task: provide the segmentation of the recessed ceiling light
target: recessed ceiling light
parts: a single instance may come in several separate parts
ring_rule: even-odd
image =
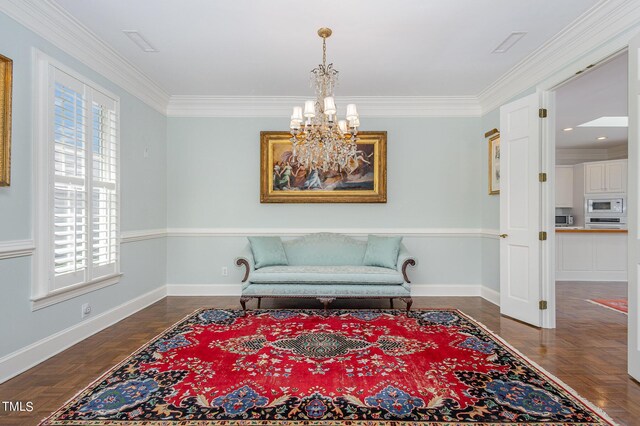
[[[608,138],[605,136],[600,136],[602,137],[598,137],[597,140],[605,140]]]
[[[528,33],[524,32],[518,31],[520,32],[513,32],[502,42],[491,52],[494,53],[505,53],[511,48],[521,39]]]
[[[568,128],[564,128],[563,131],[568,132],[568,131],[572,131],[574,129],[571,127],[566,127]]]
[[[604,116],[582,124],[577,127],[628,127],[628,116]]]
[[[138,31],[134,30],[123,30],[124,33],[139,47],[145,52],[150,53],[154,53],[159,51],[153,47]]]

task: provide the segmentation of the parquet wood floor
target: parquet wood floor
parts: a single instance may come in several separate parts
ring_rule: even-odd
[[[601,408],[622,425],[640,425],[640,384],[630,379],[626,372],[626,315],[586,302],[585,299],[596,297],[607,298],[626,297],[626,284],[610,283],[559,283],[557,287],[558,309],[558,328],[554,330],[537,329],[499,315],[498,307],[480,298],[414,297],[414,308],[443,307],[458,308],[487,326],[531,359]],[[33,412],[7,413],[0,403],[0,425],[35,425],[100,375],[158,334],[196,309],[202,307],[239,308],[237,297],[168,297],[74,346],[0,386],[0,401],[33,401]],[[319,308],[318,302],[313,300],[274,300],[264,299],[262,308]],[[388,301],[357,301],[335,301],[332,307],[339,308],[388,307]]]

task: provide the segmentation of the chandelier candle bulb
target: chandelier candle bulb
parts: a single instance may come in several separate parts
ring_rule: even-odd
[[[293,113],[291,117],[291,120],[299,121],[299,122],[303,121],[302,108],[297,106],[293,108]]]
[[[307,100],[309,101],[305,101],[304,114],[305,118],[314,118],[315,116],[315,101],[311,100]]]
[[[348,104],[347,106],[346,119],[348,120],[352,120],[358,118],[358,116],[357,109],[355,104]]]
[[[324,113],[327,115],[335,115],[336,113],[336,108],[333,96],[329,96],[324,98]]]

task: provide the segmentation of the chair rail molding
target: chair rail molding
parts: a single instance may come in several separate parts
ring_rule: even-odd
[[[361,116],[366,117],[479,117],[481,113],[481,108],[475,96],[370,96],[357,96],[355,97],[338,97],[335,101],[345,104],[353,103],[357,104]],[[288,96],[171,96],[166,114],[170,117],[280,117],[287,116],[290,112],[291,105],[304,103],[306,97]]]
[[[293,237],[322,232],[338,233],[353,236],[366,236],[370,234],[387,235],[397,235],[409,237],[457,237],[498,238],[500,232],[494,229],[472,228],[167,228],[167,237],[233,237],[256,236],[289,236]]]
[[[7,0],[0,2],[0,10],[16,21],[42,37],[95,71],[113,82],[154,109],[166,115],[166,108],[170,97],[161,87],[108,45],[52,0]]]
[[[163,228],[159,229],[153,229],[145,230],[129,231],[121,232],[121,243],[127,243],[146,240],[154,239],[163,238],[167,236],[167,230]]]
[[[4,241],[0,241],[0,260],[6,259],[33,255],[35,249],[35,245],[32,239],[26,240],[20,240]]]

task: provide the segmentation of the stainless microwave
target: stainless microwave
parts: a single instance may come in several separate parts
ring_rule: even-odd
[[[558,226],[570,226],[574,224],[574,219],[572,215],[556,215],[555,218],[555,225]]]
[[[586,199],[586,209],[587,213],[609,213],[622,214],[624,211],[625,203],[623,198],[599,198],[595,199]]]

